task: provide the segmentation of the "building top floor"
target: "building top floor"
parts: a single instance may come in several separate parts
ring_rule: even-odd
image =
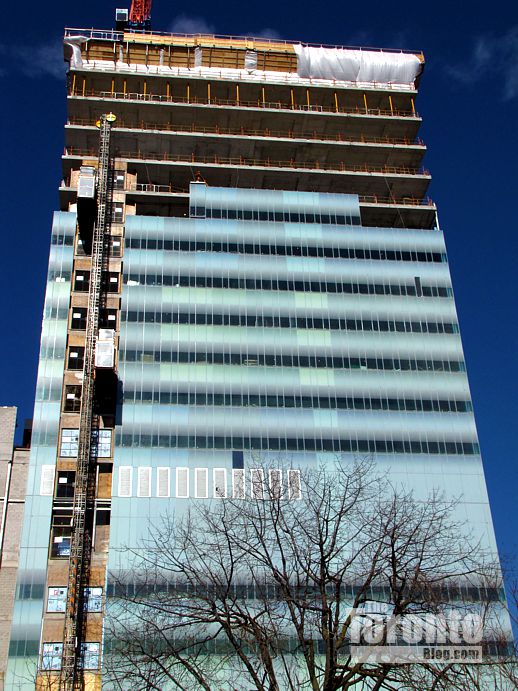
[[[282,81],[345,88],[356,87],[415,92],[424,64],[422,52],[303,44],[298,42],[273,39],[208,35],[185,35],[154,33],[138,33],[66,28],[65,33],[65,59],[74,67],[154,72],[164,74],[186,70],[212,77],[232,75],[248,79],[271,82]]]

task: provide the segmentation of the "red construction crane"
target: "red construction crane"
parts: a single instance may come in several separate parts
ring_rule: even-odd
[[[150,28],[151,12],[151,8],[152,0],[132,0],[129,19],[129,24],[130,28],[145,29]]]
[[[128,31],[145,32],[151,30],[151,8],[152,0],[132,0],[131,8],[129,14],[127,9],[117,9],[115,14],[117,31]]]

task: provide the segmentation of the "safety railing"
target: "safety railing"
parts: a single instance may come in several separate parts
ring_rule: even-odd
[[[391,205],[404,206],[423,206],[435,208],[435,203],[428,197],[421,198],[407,197],[402,197],[398,198],[392,197],[386,197],[374,195],[359,195],[359,200],[361,204]]]
[[[423,199],[412,197],[394,198],[372,195],[359,195],[359,199],[360,203],[367,204],[392,205],[405,206],[423,206],[434,207],[435,205],[431,199],[427,197]],[[147,193],[168,194],[181,194],[188,195],[188,190],[177,188],[171,185],[162,185],[150,183],[140,183],[132,183],[127,187],[127,191],[131,191]]]
[[[179,188],[172,185],[165,185],[149,183],[130,183],[127,188],[128,191],[133,191],[149,193],[168,194],[188,194],[188,190],[184,188]]]
[[[387,197],[375,195],[359,195],[359,200],[361,204],[378,205],[386,205],[430,207],[435,207],[433,200],[428,197],[421,198],[411,197]],[[171,184],[166,185],[162,184],[131,182],[126,187],[126,192],[151,193],[165,195],[170,194],[188,196],[190,191],[186,188],[178,187]],[[61,187],[65,189],[72,189],[69,181],[62,180]]]
[[[153,30],[148,32],[138,31],[139,35],[147,36],[162,36],[193,40],[194,39],[212,39],[216,40],[246,42],[248,43],[256,41],[261,44],[270,44],[273,46],[289,46],[300,44],[300,41],[270,37],[237,36],[231,35],[223,35],[208,33],[193,33],[195,34],[163,32]],[[123,40],[124,33],[108,29],[108,30],[89,28],[71,28],[65,28],[65,37],[70,36],[83,36],[93,39]],[[317,43],[308,43],[304,42],[304,46],[346,49],[362,51],[398,54],[414,54],[424,60],[424,56],[421,50],[410,50],[370,47],[349,46]]]
[[[273,130],[269,129],[227,128],[217,126],[209,127],[202,127],[194,123],[190,126],[164,122],[159,123],[144,121],[127,121],[119,117],[115,124],[116,128],[135,129],[146,131],[175,133],[210,134],[225,136],[248,137],[257,137],[314,141],[324,143],[328,142],[391,145],[414,146],[424,147],[424,142],[420,139],[389,137],[369,137],[362,134],[355,136],[346,136],[340,132],[334,135],[329,134],[324,137],[316,131]],[[93,119],[70,117],[67,124],[71,125],[95,127],[96,123]]]
[[[107,91],[91,89],[84,89],[77,87],[70,91],[69,95],[73,97],[93,97],[118,100],[129,100],[147,102],[172,103],[199,106],[248,108],[272,110],[278,110],[334,114],[343,114],[353,116],[365,116],[411,118],[415,119],[420,117],[417,112],[410,110],[401,110],[396,108],[386,109],[358,106],[345,108],[341,106],[328,106],[317,104],[311,105],[277,101],[265,101],[258,99],[253,101],[238,99],[203,98],[195,96],[184,97],[173,95],[133,92]]]
[[[78,28],[65,28],[64,33],[64,38],[75,36],[83,36],[89,39],[95,39],[115,41],[122,41],[125,33],[109,29],[103,30],[99,30],[91,28],[80,29]]]
[[[307,170],[317,173],[326,171],[359,174],[380,174],[386,176],[401,175],[430,177],[429,171],[412,167],[400,166],[376,166],[364,164],[356,165],[343,162],[331,163],[322,163],[318,161],[307,161],[260,159],[244,157],[207,156],[200,156],[194,153],[187,155],[165,153],[143,152],[139,150],[129,151],[116,150],[116,156],[123,159],[178,163],[195,165],[252,167],[276,169]],[[96,156],[95,150],[73,147],[65,147],[64,156]]]

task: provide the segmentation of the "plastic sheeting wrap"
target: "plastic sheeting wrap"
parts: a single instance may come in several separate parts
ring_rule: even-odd
[[[246,70],[256,70],[258,62],[258,56],[256,51],[247,50],[245,53],[244,66]]]
[[[69,36],[64,39],[64,45],[71,48],[70,67],[73,68],[78,67],[82,67],[83,63],[81,55],[81,46],[89,40],[86,36]]]
[[[351,82],[361,82],[410,85],[414,83],[421,70],[421,62],[417,56],[413,54],[333,48],[313,47],[296,44],[294,48],[298,59],[298,75],[303,78],[313,78]]]

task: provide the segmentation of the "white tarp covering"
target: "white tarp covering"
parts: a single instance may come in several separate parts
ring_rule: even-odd
[[[375,83],[412,85],[421,70],[421,60],[414,54],[334,48],[311,47],[298,44],[294,46],[298,61],[298,75],[303,78],[313,78],[351,82]]]
[[[257,51],[247,50],[245,53],[244,66],[246,70],[253,70],[257,69],[258,59]]]
[[[69,36],[64,39],[64,45],[70,47],[72,52],[70,59],[70,68],[78,67],[82,67],[83,65],[81,54],[81,46],[87,42],[88,38],[84,36]]]

